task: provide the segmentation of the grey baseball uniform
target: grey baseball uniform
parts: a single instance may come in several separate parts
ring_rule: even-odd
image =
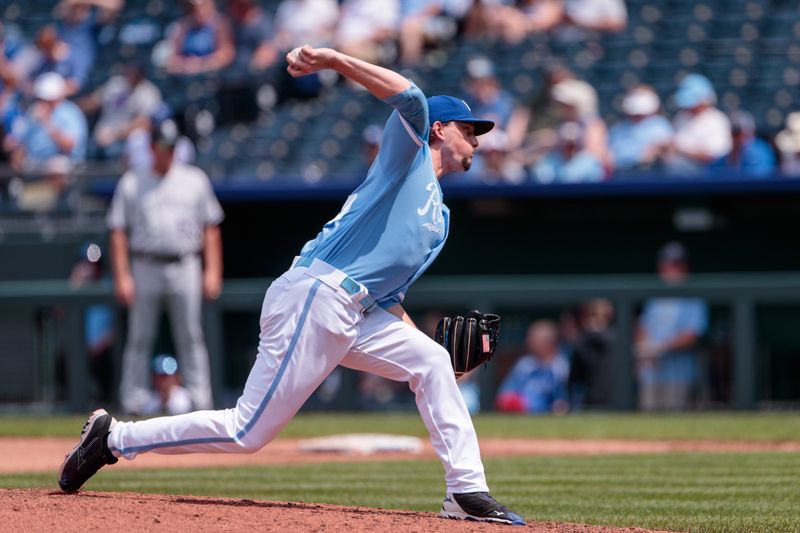
[[[189,390],[195,409],[207,409],[212,407],[208,356],[203,337],[201,321],[202,285],[202,264],[201,255],[205,227],[219,224],[224,216],[207,176],[199,168],[175,162],[163,178],[150,171],[130,171],[123,175],[117,186],[107,218],[109,229],[124,230],[128,237],[135,297],[129,312],[127,344],[124,351],[120,399],[123,409],[129,412],[141,412],[149,397],[149,372],[152,346],[162,303],[166,303],[176,349],[183,371],[185,386]]]

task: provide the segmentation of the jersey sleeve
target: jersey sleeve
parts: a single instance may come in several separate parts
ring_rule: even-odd
[[[210,181],[208,177],[204,172],[200,171],[200,181],[202,189],[201,210],[201,219],[204,226],[215,226],[222,222],[224,218],[224,213],[220,204],[214,192]]]
[[[427,143],[429,134],[429,125],[427,101],[424,94],[413,82],[411,87],[405,91],[384,100],[388,104],[395,108],[386,123],[377,160],[381,173],[387,179],[395,181],[404,179],[423,146]]]
[[[127,230],[131,222],[128,208],[132,194],[133,177],[130,173],[126,173],[121,177],[116,186],[106,218],[107,225],[110,230]]]

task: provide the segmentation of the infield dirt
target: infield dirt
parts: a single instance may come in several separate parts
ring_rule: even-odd
[[[202,531],[244,531],[353,533],[365,531],[380,533],[408,533],[501,532],[511,533],[522,529],[502,525],[451,521],[431,513],[328,505],[312,503],[262,501],[239,499],[126,493],[82,492],[72,495],[45,489],[2,489],[0,493],[0,522],[4,531],[13,532],[59,531],[64,533],[94,531],[132,532],[136,533]],[[643,529],[627,529],[567,524],[529,522],[523,531],[549,533],[650,532]]]

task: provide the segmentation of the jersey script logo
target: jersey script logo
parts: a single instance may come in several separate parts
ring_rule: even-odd
[[[417,209],[417,214],[421,217],[425,217],[430,211],[431,222],[426,222],[421,225],[432,233],[443,233],[443,227],[444,219],[442,213],[442,203],[438,193],[438,188],[435,181],[431,181],[425,188],[430,194],[426,203],[423,207]]]

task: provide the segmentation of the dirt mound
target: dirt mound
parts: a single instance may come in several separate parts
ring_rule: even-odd
[[[84,533],[88,531],[134,532],[139,533],[189,531],[310,531],[330,533],[351,533],[359,531],[384,532],[452,533],[456,524],[458,532],[511,532],[508,526],[462,522],[457,524],[429,513],[293,502],[275,502],[240,499],[125,493],[82,492],[72,495],[44,489],[0,489],[0,523],[6,532],[52,531]],[[576,532],[587,533],[646,532],[642,529],[625,529],[568,524],[537,523],[529,522],[525,531],[540,532]]]

